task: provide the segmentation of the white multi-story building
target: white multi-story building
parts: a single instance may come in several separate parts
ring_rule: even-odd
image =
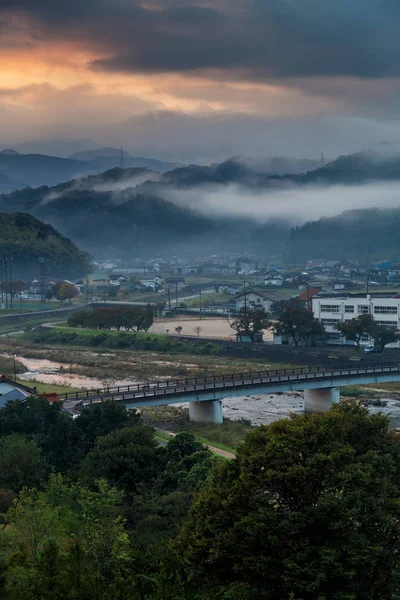
[[[336,328],[338,323],[357,317],[362,314],[371,314],[377,324],[400,330],[400,297],[371,297],[371,295],[357,297],[317,297],[312,299],[312,305],[314,317],[318,319],[324,324],[327,335],[327,342],[335,344],[354,344],[354,342],[348,341],[344,338]],[[371,340],[366,336],[360,340],[363,346],[371,343]],[[399,342],[390,346],[395,347],[399,346]]]

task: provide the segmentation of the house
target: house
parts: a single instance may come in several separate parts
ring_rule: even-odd
[[[266,312],[270,312],[271,306],[273,303],[287,299],[288,297],[278,292],[268,291],[245,290],[236,296],[236,310],[239,311],[247,307],[249,309],[262,309]]]
[[[257,261],[247,258],[241,258],[236,261],[236,268],[237,274],[242,275],[247,275],[254,274],[258,273],[259,269]]]
[[[84,285],[91,286],[102,286],[100,285],[108,286],[110,283],[110,279],[108,275],[109,274],[98,272],[100,273],[94,273],[86,275],[84,279]]]
[[[298,300],[302,302],[310,302],[314,296],[315,296],[321,292],[321,287],[309,287],[296,296],[296,300]]]
[[[128,278],[127,277],[123,275],[120,275],[116,276],[116,275],[111,278],[110,279],[110,285],[119,287],[122,283],[126,283],[128,282]]]
[[[29,397],[36,394],[36,388],[31,388],[22,384],[16,382],[8,378],[4,375],[0,375],[0,408],[4,408],[7,402],[11,400],[24,400]]]
[[[194,275],[198,273],[199,269],[199,267],[195,266],[181,265],[183,266],[175,265],[171,268],[171,273],[177,275]]]
[[[283,274],[279,271],[274,269],[266,273],[264,280],[264,285],[274,287],[280,287],[283,285],[284,277],[283,279]]]
[[[236,275],[236,267],[234,266],[218,264],[203,264],[199,269],[202,274],[211,275]]]
[[[143,286],[154,289],[158,289],[162,287],[163,279],[159,276],[155,276],[157,277],[142,279],[141,277],[140,282]]]

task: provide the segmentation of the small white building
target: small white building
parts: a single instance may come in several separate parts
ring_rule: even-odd
[[[246,307],[249,309],[262,309],[266,312],[270,312],[271,306],[274,302],[287,298],[281,294],[276,292],[260,291],[250,291],[243,292],[236,296],[236,310],[239,311]]]
[[[365,314],[371,314],[377,324],[398,330],[400,329],[400,297],[371,297],[371,295],[365,296],[352,296],[314,297],[312,300],[312,306],[314,317],[320,320],[323,324],[327,333],[327,342],[334,344],[345,344],[354,345],[354,342],[346,340],[336,328],[337,324],[350,319],[356,318],[360,315]],[[367,335],[361,341],[361,345],[367,345],[372,342]],[[388,346],[394,347],[398,347],[399,343]]]
[[[157,287],[161,287],[163,283],[163,279],[158,276],[156,276],[152,278],[140,278],[140,283],[145,286],[148,287],[156,288]]]
[[[281,287],[283,284],[284,279],[282,273],[276,270],[272,270],[265,275],[264,281],[264,285],[274,287]]]

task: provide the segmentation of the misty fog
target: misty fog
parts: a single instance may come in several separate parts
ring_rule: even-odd
[[[190,208],[206,216],[251,218],[260,223],[264,223],[270,220],[281,220],[293,225],[316,219],[337,215],[345,210],[377,207],[382,208],[400,207],[400,182],[391,183],[387,182],[374,182],[362,185],[313,186],[257,192],[236,185],[220,186],[207,186],[190,190],[178,190],[170,191],[166,198],[170,201]]]

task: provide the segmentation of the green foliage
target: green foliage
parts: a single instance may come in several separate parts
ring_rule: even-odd
[[[127,410],[125,406],[110,400],[107,400],[99,404],[95,404],[89,407],[83,408],[75,421],[77,427],[81,430],[84,437],[87,450],[92,448],[97,437],[105,436],[113,431],[132,425],[138,424],[140,420],[139,414],[134,410]]]
[[[79,293],[78,290],[75,285],[65,282],[64,282],[60,285],[59,294],[59,298],[62,300],[68,300],[71,302],[72,298],[76,297]]]
[[[92,310],[84,310],[76,312],[69,316],[68,321],[68,326],[75,327],[79,326],[94,329],[104,329],[108,330],[115,329],[119,331],[122,329],[129,331],[147,331],[152,326],[154,317],[152,307],[150,306],[144,308],[136,306],[110,306],[106,307],[95,308]]]
[[[246,309],[242,308],[239,312],[235,319],[230,324],[231,328],[235,330],[237,333],[244,332],[248,333],[254,342],[254,334],[260,332],[264,329],[270,328],[271,324],[269,320],[269,315],[262,309]]]
[[[0,243],[0,256],[13,256],[14,267],[20,273],[27,277],[37,275],[38,271],[38,257],[44,257],[49,272],[61,271],[66,276],[76,276],[85,272],[89,265],[89,258],[87,254],[81,251],[68,239],[59,234],[51,225],[45,224],[30,215],[19,212],[10,214],[0,213],[0,229],[2,233]]]
[[[375,347],[381,352],[383,351],[386,345],[394,343],[397,341],[398,337],[396,334],[396,329],[388,328],[389,327],[375,325],[374,330],[373,328],[372,336],[374,340]]]
[[[366,335],[371,336],[373,333],[375,326],[374,318],[368,314],[362,314],[355,318],[346,320],[336,326],[337,328],[347,340],[354,341],[356,345],[359,349],[361,337]]]
[[[196,354],[215,355],[220,353],[221,347],[213,342],[199,343],[175,339],[167,335],[160,335],[137,333],[130,333],[111,331],[69,330],[66,328],[38,328],[28,333],[28,338],[35,343],[59,344],[74,345],[86,347],[97,347],[121,349],[144,350],[164,352],[180,354]]]
[[[298,346],[301,341],[307,346],[315,340],[324,336],[325,331],[322,323],[316,319],[310,311],[304,308],[294,305],[286,308],[281,314],[274,328],[275,335],[287,335],[294,345]]]
[[[324,217],[317,221],[313,221],[291,230],[289,239],[286,245],[288,260],[295,264],[302,264],[314,255],[329,260],[343,260],[354,259],[363,261],[367,255],[371,260],[385,257],[398,260],[400,221],[400,208],[388,209],[370,208],[372,209],[350,210],[336,216],[328,218]]]
[[[82,435],[74,420],[61,411],[61,406],[57,403],[50,404],[46,398],[29,397],[24,403],[18,400],[8,402],[5,408],[0,410],[0,436],[5,436],[15,433],[23,434],[32,439],[36,440],[48,462],[58,471],[64,472],[74,464],[79,461],[82,455],[83,445]]]
[[[153,433],[150,428],[138,424],[111,433],[97,439],[93,448],[86,456],[80,467],[80,476],[83,482],[90,485],[100,478],[105,478],[113,484],[130,493],[135,492],[139,484],[148,483],[154,479],[162,469],[164,461],[154,439]]]
[[[0,487],[8,489],[18,493],[24,486],[31,487],[37,487],[42,485],[47,478],[48,470],[48,466],[39,446],[34,440],[30,440],[24,435],[18,434],[14,434],[9,436],[0,437]]]
[[[196,498],[176,545],[177,553],[184,558],[189,577],[204,593],[206,598],[229,598],[233,587],[248,589],[251,598],[274,600],[278,598],[298,598],[344,600],[392,600],[400,590],[395,574],[398,569],[399,511],[400,504],[398,470],[400,447],[398,439],[388,432],[388,420],[381,415],[369,416],[366,409],[345,404],[336,406],[325,416],[296,416],[252,431],[238,451],[238,460],[222,464]]]

